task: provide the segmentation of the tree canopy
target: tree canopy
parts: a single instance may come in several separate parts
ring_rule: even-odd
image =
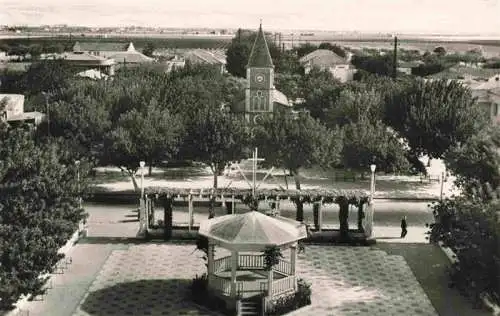
[[[407,140],[412,151],[418,155],[426,154],[433,158],[442,158],[445,152],[453,145],[465,142],[485,126],[486,122],[485,116],[477,106],[469,89],[456,82],[449,83],[445,80],[426,82],[419,80],[411,83],[405,88],[394,93],[388,100],[385,115],[385,122],[392,127],[403,137]]]
[[[62,257],[57,254],[58,249],[63,246],[76,229],[79,222],[85,217],[84,210],[79,207],[79,196],[83,193],[78,191],[78,187],[85,188],[84,182],[79,187],[76,180],[76,169],[80,168],[83,181],[88,171],[88,165],[84,162],[78,166],[70,159],[71,155],[55,143],[36,144],[32,130],[24,127],[15,129],[9,128],[0,131],[0,219],[0,308],[8,308],[19,299],[21,295],[42,293],[44,280],[38,276],[52,272],[54,264]]]
[[[181,150],[182,159],[190,159],[202,162],[209,166],[214,176],[214,188],[217,188],[217,178],[230,162],[241,160],[248,144],[248,134],[242,119],[228,113],[223,109],[206,106],[198,109],[190,121],[186,123],[186,131]]]

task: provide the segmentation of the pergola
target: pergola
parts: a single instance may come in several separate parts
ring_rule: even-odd
[[[355,206],[358,210],[358,221],[357,230],[363,233],[366,238],[371,238],[374,212],[373,202],[369,194],[362,190],[342,190],[308,189],[303,190],[259,189],[254,192],[250,189],[239,189],[233,188],[215,189],[209,188],[201,189],[168,188],[160,187],[150,187],[145,189],[145,196],[140,201],[140,210],[139,215],[141,232],[148,232],[155,219],[155,212],[153,206],[158,203],[164,207],[164,227],[172,227],[172,206],[174,200],[183,200],[188,202],[188,220],[187,226],[189,232],[194,228],[194,199],[212,200],[222,202],[228,202],[232,204],[231,210],[235,214],[236,202],[240,201],[249,206],[254,201],[267,201],[276,203],[276,210],[279,214],[280,201],[289,200],[312,204],[317,207],[315,213],[318,221],[317,225],[318,231],[322,231],[323,212],[322,205],[334,203],[340,206],[339,220],[347,223],[350,205]],[[169,230],[165,228],[165,240],[172,236]]]
[[[251,211],[243,214],[219,216],[202,222],[199,229],[199,234],[208,238],[209,243],[208,256],[208,286],[223,296],[232,298],[253,296],[264,292],[270,298],[297,290],[297,282],[295,271],[297,252],[297,241],[307,237],[307,232],[305,226],[299,222],[279,216],[269,216],[256,211]],[[266,272],[264,256],[263,252],[270,246],[276,246],[282,249],[290,248],[290,262],[280,259],[278,263]],[[214,251],[216,245],[224,248],[230,251],[231,255],[214,260]]]

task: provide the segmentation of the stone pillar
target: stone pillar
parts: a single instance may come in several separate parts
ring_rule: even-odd
[[[188,230],[190,233],[193,225],[193,197],[191,193],[188,196]]]
[[[234,216],[235,212],[235,198],[233,193],[231,203],[232,207],[231,205],[232,209],[232,213]]]
[[[322,210],[323,199],[319,202],[318,209],[318,216],[319,232],[323,231],[322,230],[322,223],[323,219]]]
[[[215,248],[214,244],[211,243],[211,241],[209,241],[207,259],[207,269],[208,275],[210,275],[214,273],[214,267],[213,269],[214,261],[214,256]]]
[[[236,297],[236,274],[238,266],[238,252],[234,250],[232,250],[231,255],[231,297]]]

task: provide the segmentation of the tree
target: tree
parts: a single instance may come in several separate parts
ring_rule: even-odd
[[[76,165],[68,159],[68,154],[55,143],[36,144],[31,130],[23,127],[17,129],[7,128],[0,131],[0,297],[0,309],[7,309],[23,295],[42,293],[45,280],[39,276],[48,273],[52,273],[55,263],[63,257],[56,252],[63,246],[76,229],[79,222],[85,217],[84,210],[79,207],[79,197],[81,193],[76,182]],[[83,181],[89,169],[84,161],[80,166],[81,181]],[[81,187],[85,187],[83,182]]]
[[[243,121],[239,118],[220,109],[207,106],[198,110],[192,119],[187,125],[188,132],[186,134],[181,152],[184,159],[191,159],[202,162],[209,166],[213,174],[213,187],[217,188],[217,178],[223,171],[229,162],[238,161],[243,158],[245,149],[248,144],[247,142],[248,136]]]
[[[317,120],[304,113],[297,117],[295,117],[289,113],[283,113],[277,112],[271,117],[266,117],[259,126],[254,127],[253,139],[254,143],[265,158],[265,164],[272,166],[279,166],[290,172],[290,175],[294,177],[296,189],[301,190],[300,173],[300,169],[306,167],[317,165],[327,168],[331,167],[339,163],[342,143],[339,134],[327,128]],[[303,221],[303,206],[301,201],[295,201],[297,208],[297,221]]]
[[[327,126],[332,127],[337,125],[342,126],[351,123],[356,123],[360,121],[368,123],[373,123],[379,120],[383,119],[384,107],[385,104],[381,94],[377,90],[364,87],[361,89],[350,87],[347,89],[343,89],[339,94],[336,100],[326,110],[324,122]]]
[[[138,168],[139,161],[145,161],[149,167],[149,174],[151,174],[152,166],[161,161],[170,159],[177,151],[179,142],[181,138],[183,127],[182,121],[179,116],[171,114],[168,109],[162,108],[155,99],[151,99],[148,104],[144,106],[142,110],[138,109],[133,109],[122,114],[116,123],[112,128],[109,138],[106,139],[105,148],[108,152],[109,159],[115,165],[129,174],[132,179],[135,189],[139,189],[134,179]]]
[[[409,170],[410,165],[406,157],[407,153],[404,145],[394,132],[390,131],[387,126],[380,121],[371,122],[367,120],[363,120],[350,123],[344,126],[342,130],[344,134],[343,140],[343,146],[341,154],[343,167],[349,169],[354,169],[363,172],[368,171],[371,164],[376,164],[379,170],[392,173],[396,172]]]
[[[318,46],[310,44],[311,43],[304,43],[306,44],[302,44],[292,50],[294,50],[297,52],[297,56],[300,58],[318,49]]]
[[[456,144],[449,149],[444,156],[444,160],[447,168],[457,177],[456,183],[465,193],[470,193],[478,187],[484,188],[489,185],[495,190],[500,184],[500,154],[498,150],[500,147],[500,132],[496,126],[489,126],[473,136],[465,142]]]
[[[304,71],[302,67],[296,54],[292,51],[285,51],[281,53],[276,59],[275,70],[276,73],[297,75],[301,75]]]
[[[333,51],[336,54],[341,57],[346,57],[346,53],[344,49],[341,47],[337,45],[331,45],[333,44],[326,42],[324,42],[320,44],[318,48],[321,49],[325,49]]]
[[[62,137],[72,142],[76,151],[78,151],[82,156],[100,158],[103,152],[104,141],[111,127],[109,103],[104,99],[96,96],[97,92],[100,87],[94,85],[90,87],[93,93],[84,93],[85,88],[81,87],[77,88],[73,95],[56,102],[49,103],[51,122],[50,130],[52,136],[58,137]],[[37,132],[46,133],[38,128]]]
[[[147,42],[144,47],[142,52],[143,52],[144,55],[151,57],[153,57],[153,53],[155,49],[155,46],[153,42]]]
[[[239,29],[236,36],[232,40],[226,52],[226,62],[227,60],[226,68],[228,72],[234,76],[241,77],[246,77],[246,68],[257,33],[252,31],[243,30]],[[279,49],[270,38],[267,38],[268,47],[274,64],[277,65],[280,54],[280,50]]]
[[[394,69],[394,62],[392,54],[387,54],[382,56],[374,55],[376,56],[364,55],[354,55],[351,62],[357,69],[360,69],[370,73],[379,75],[388,76],[392,76]]]
[[[69,68],[64,63],[62,60],[46,60],[33,63],[28,69],[24,76],[23,85],[27,95],[35,95],[44,92],[48,93],[54,96],[59,95],[70,85],[70,79],[72,75]]]
[[[301,97],[301,86],[302,78],[299,74],[284,73],[286,74],[279,73],[275,73],[275,85],[277,89],[285,94],[290,100],[294,100]]]
[[[445,80],[426,82],[418,80],[403,87],[392,96],[388,98],[387,106],[385,112],[385,122],[396,130],[400,135],[406,139],[414,155],[427,155],[432,158],[442,158],[445,152],[452,146],[465,142],[483,128],[487,124],[485,114],[478,108],[470,90],[455,81],[449,83]]]
[[[305,101],[303,107],[308,110],[313,118],[318,119],[323,122],[325,121],[327,109],[332,108],[337,100],[342,90],[343,86],[339,81],[337,81],[329,71],[324,71],[314,68],[307,74],[303,77],[300,94],[301,94]]]
[[[437,47],[432,51],[436,54],[441,56],[446,55],[446,49],[444,47],[440,46]]]

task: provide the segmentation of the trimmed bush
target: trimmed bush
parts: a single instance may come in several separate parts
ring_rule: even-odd
[[[272,316],[283,315],[300,308],[311,304],[311,285],[302,279],[298,279],[298,291],[295,293],[277,298],[277,299],[270,302],[268,310],[266,314]]]

